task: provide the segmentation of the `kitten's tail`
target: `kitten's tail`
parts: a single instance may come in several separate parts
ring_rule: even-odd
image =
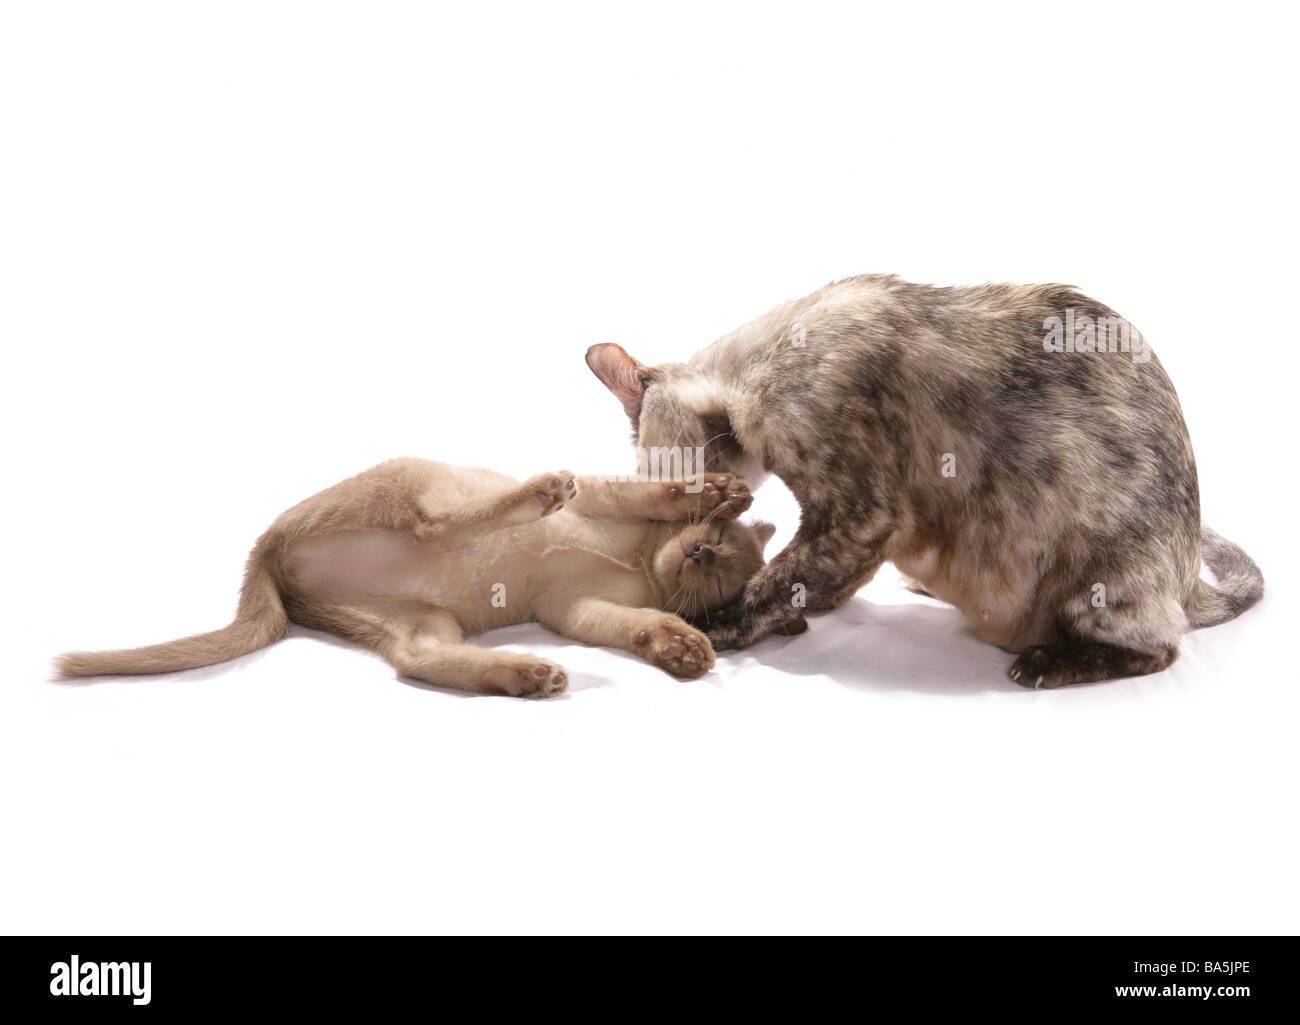
[[[1193,628],[1208,627],[1231,620],[1258,602],[1264,593],[1264,578],[1258,566],[1239,546],[1223,538],[1207,526],[1202,525],[1201,556],[1213,572],[1218,582],[1217,587],[1199,579],[1187,609],[1188,620]]]
[[[267,552],[260,542],[249,558],[236,617],[230,625],[222,629],[166,643],[125,650],[63,654],[56,661],[57,675],[62,678],[109,675],[166,673],[210,665],[230,660],[265,647],[281,639],[287,631],[288,618],[275,581],[267,564]]]

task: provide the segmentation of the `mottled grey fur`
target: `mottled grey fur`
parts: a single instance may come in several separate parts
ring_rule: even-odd
[[[587,362],[623,402],[641,446],[706,446],[706,468],[743,474],[754,487],[770,472],[784,481],[802,505],[797,536],[706,629],[716,648],[743,647],[773,631],[792,633],[804,628],[798,596],[811,612],[841,605],[889,559],[922,589],[958,607],[983,638],[1019,655],[1010,672],[1020,683],[1041,687],[1154,672],[1173,662],[1184,630],[1230,619],[1260,599],[1264,584],[1258,568],[1241,550],[1201,525],[1195,460],[1174,388],[1157,359],[1134,352],[1050,352],[1043,345],[1050,317],[1116,318],[1113,310],[1063,285],[940,288],[909,283],[892,276],[864,276],[838,282],[774,310],[705,348],[688,363],[645,367],[612,345],[592,347]],[[1202,553],[1220,581],[1216,589],[1198,578]]]

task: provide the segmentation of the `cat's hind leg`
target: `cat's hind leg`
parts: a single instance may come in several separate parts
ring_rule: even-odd
[[[1165,669],[1176,660],[1179,651],[1176,644],[1164,645],[1152,652],[1092,641],[1071,639],[1059,644],[1031,646],[1019,656],[1009,671],[1010,678],[1023,686],[1035,689],[1060,687],[1065,684],[1092,682],[1151,674]]]
[[[1154,545],[1144,558],[1121,559],[1112,555],[1103,563],[1094,563],[1082,573],[1070,573],[1071,585],[1053,588],[1045,594],[1055,612],[1053,636],[1048,642],[1024,647],[1008,672],[1014,681],[1028,688],[1043,688],[1152,674],[1169,667],[1178,657],[1180,638],[1187,625],[1180,594],[1178,571],[1170,559],[1161,557]]]
[[[921,583],[912,577],[904,573],[900,573],[900,586],[904,589],[917,595],[937,600],[941,600]]]
[[[291,613],[295,621],[348,639],[377,652],[402,675],[436,685],[480,693],[528,697],[551,697],[566,690],[569,678],[563,667],[534,655],[492,650],[465,643],[463,628],[450,611],[415,599],[377,599],[345,604],[297,602]]]

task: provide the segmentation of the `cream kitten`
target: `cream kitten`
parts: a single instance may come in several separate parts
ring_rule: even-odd
[[[699,677],[715,665],[710,641],[676,614],[698,617],[738,595],[763,562],[762,549],[774,531],[770,524],[743,525],[735,520],[753,501],[747,485],[729,474],[706,474],[695,491],[680,483],[618,482],[560,472],[542,474],[521,484],[502,474],[413,459],[389,461],[315,495],[280,516],[252,550],[234,623],[218,631],[133,650],[63,655],[57,663],[61,677],[172,672],[226,661],[272,644],[285,635],[289,621],[320,629],[373,649],[405,676],[467,690],[542,697],[560,693],[568,686],[565,669],[538,657],[464,644],[465,637],[493,628],[534,620],[578,642],[624,648],[683,678]]]

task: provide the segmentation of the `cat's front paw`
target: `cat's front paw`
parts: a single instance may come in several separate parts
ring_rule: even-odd
[[[703,675],[714,667],[715,657],[708,637],[674,616],[665,616],[659,623],[639,630],[634,640],[634,650],[648,660],[678,678],[694,679]]]
[[[567,687],[568,680],[567,673],[563,667],[533,656],[523,656],[514,671],[514,679],[506,688],[507,692],[514,696],[537,698],[551,697],[564,692]]]
[[[529,489],[540,507],[540,515],[544,517],[563,508],[564,504],[573,500],[578,495],[578,487],[574,474],[570,471],[557,471],[538,475],[528,480],[525,487]]]
[[[708,636],[716,650],[733,650],[745,648],[772,634],[789,637],[804,633],[808,627],[805,617],[799,611],[791,609],[760,616],[740,614],[734,617],[713,613],[712,620],[707,626]]]

